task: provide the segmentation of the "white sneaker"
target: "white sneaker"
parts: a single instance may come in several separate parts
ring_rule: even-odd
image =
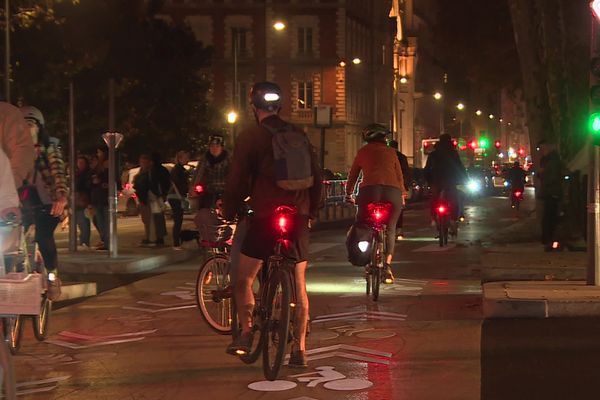
[[[47,298],[51,301],[55,301],[59,299],[61,294],[61,281],[55,272],[48,273],[47,288],[46,294]]]
[[[175,246],[174,245],[173,250],[177,251],[181,251],[184,249],[180,246]]]

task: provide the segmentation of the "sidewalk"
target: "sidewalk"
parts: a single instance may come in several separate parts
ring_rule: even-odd
[[[538,235],[538,226],[533,215],[499,232],[497,244],[486,248],[481,256],[483,291],[483,310],[485,318],[532,318],[600,316],[600,287],[586,286],[587,252],[560,251],[546,252],[538,241],[534,241]]]
[[[186,243],[183,250],[177,251],[172,248],[172,239],[170,234],[167,238],[167,246],[159,248],[140,247],[139,244],[143,236],[143,226],[139,216],[129,218],[119,218],[117,224],[119,251],[117,258],[110,258],[108,251],[81,250],[81,245],[78,252],[68,252],[68,229],[60,232],[60,226],[57,230],[56,237],[59,254],[59,270],[63,279],[63,292],[59,301],[71,300],[82,297],[95,296],[99,291],[99,281],[110,280],[108,276],[112,275],[116,276],[121,275],[144,273],[166,265],[182,262],[198,256],[199,250],[196,243]],[[98,242],[99,238],[97,233],[93,227],[91,244]],[[185,216],[184,223],[184,229],[192,223],[191,216]],[[172,223],[168,219],[167,224],[169,234]]]

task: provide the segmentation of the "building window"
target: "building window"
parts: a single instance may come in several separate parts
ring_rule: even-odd
[[[299,27],[298,30],[298,53],[301,55],[311,55],[313,52],[313,29],[309,27]]]
[[[313,109],[313,81],[305,81],[303,82],[298,82],[298,109]]]
[[[246,56],[248,51],[247,44],[247,28],[239,28],[235,27],[231,28],[232,46],[231,45],[232,51],[232,55],[234,54],[235,50],[236,39],[237,37],[238,55],[242,56]]]

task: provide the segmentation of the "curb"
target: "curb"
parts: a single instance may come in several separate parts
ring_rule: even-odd
[[[95,296],[97,295],[97,284],[94,282],[79,282],[75,283],[64,283],[61,288],[61,293],[60,298],[55,302],[61,302],[76,299]]]
[[[107,257],[94,257],[91,259],[89,254],[76,254],[62,255],[61,260],[60,270],[62,273],[81,274],[132,274],[150,271],[169,264],[184,262],[198,255],[200,250],[183,250],[181,251],[173,251],[169,253],[147,256],[140,254],[124,254],[114,259]]]

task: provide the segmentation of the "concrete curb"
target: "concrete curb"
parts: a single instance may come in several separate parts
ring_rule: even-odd
[[[121,255],[117,258],[113,259],[103,255],[81,253],[62,255],[60,259],[60,270],[62,273],[83,274],[132,274],[146,272],[167,265],[186,261],[200,254],[198,250],[187,250],[173,251],[165,253],[153,255],[137,254],[125,254]]]
[[[60,298],[55,302],[59,302],[82,298],[96,296],[97,294],[97,284],[94,282],[80,282],[76,283],[66,283],[62,285]]]
[[[564,281],[560,282],[552,281],[529,282],[523,281],[515,282],[502,282],[484,283],[483,288],[483,314],[486,319],[501,318],[559,318],[600,316],[600,287],[586,286],[584,281]]]

